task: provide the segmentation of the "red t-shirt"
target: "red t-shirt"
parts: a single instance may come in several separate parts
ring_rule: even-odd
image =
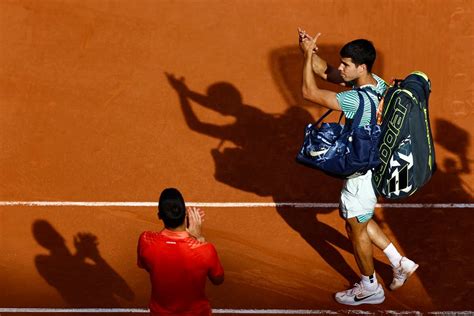
[[[216,277],[223,276],[224,272],[216,251],[213,245],[206,242],[202,243],[193,238],[186,232],[176,232],[165,229],[160,232],[145,232],[141,234],[138,244],[138,266],[147,270],[150,274],[152,289],[149,307],[152,315],[203,315],[207,316],[211,314],[210,304],[205,294],[205,283],[208,276]]]

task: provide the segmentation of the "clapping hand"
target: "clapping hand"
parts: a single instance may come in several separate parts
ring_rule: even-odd
[[[98,249],[98,244],[97,237],[90,233],[78,233],[74,238],[74,245],[77,250],[77,254],[79,257],[92,259],[93,261],[97,261],[100,257]]]
[[[187,210],[188,225],[187,230],[189,234],[190,234],[198,240],[200,241],[204,241],[204,238],[201,233],[201,227],[202,223],[204,220],[205,215],[204,211],[199,208],[195,207],[189,207]]]

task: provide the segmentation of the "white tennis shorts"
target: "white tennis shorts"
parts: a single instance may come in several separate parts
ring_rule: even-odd
[[[377,200],[372,184],[372,172],[369,170],[366,174],[345,180],[341,193],[340,202],[340,215],[345,219],[356,217],[358,221],[362,223],[367,221],[372,218]]]

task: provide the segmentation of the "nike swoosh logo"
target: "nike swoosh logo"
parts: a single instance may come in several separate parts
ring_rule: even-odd
[[[362,301],[366,299],[375,295],[377,294],[375,293],[372,294],[364,297],[362,297],[360,298],[356,296],[354,297],[354,301],[357,302]]]
[[[323,154],[327,152],[329,150],[327,149],[319,151],[310,151],[309,154],[313,157],[315,157]]]

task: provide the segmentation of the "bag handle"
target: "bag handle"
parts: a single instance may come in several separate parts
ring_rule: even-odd
[[[329,110],[321,116],[319,120],[313,125],[315,126],[319,126],[319,125],[323,119],[327,117],[333,110],[331,109]],[[339,116],[338,124],[340,124],[340,122],[343,116],[343,112],[341,110],[340,118]]]

